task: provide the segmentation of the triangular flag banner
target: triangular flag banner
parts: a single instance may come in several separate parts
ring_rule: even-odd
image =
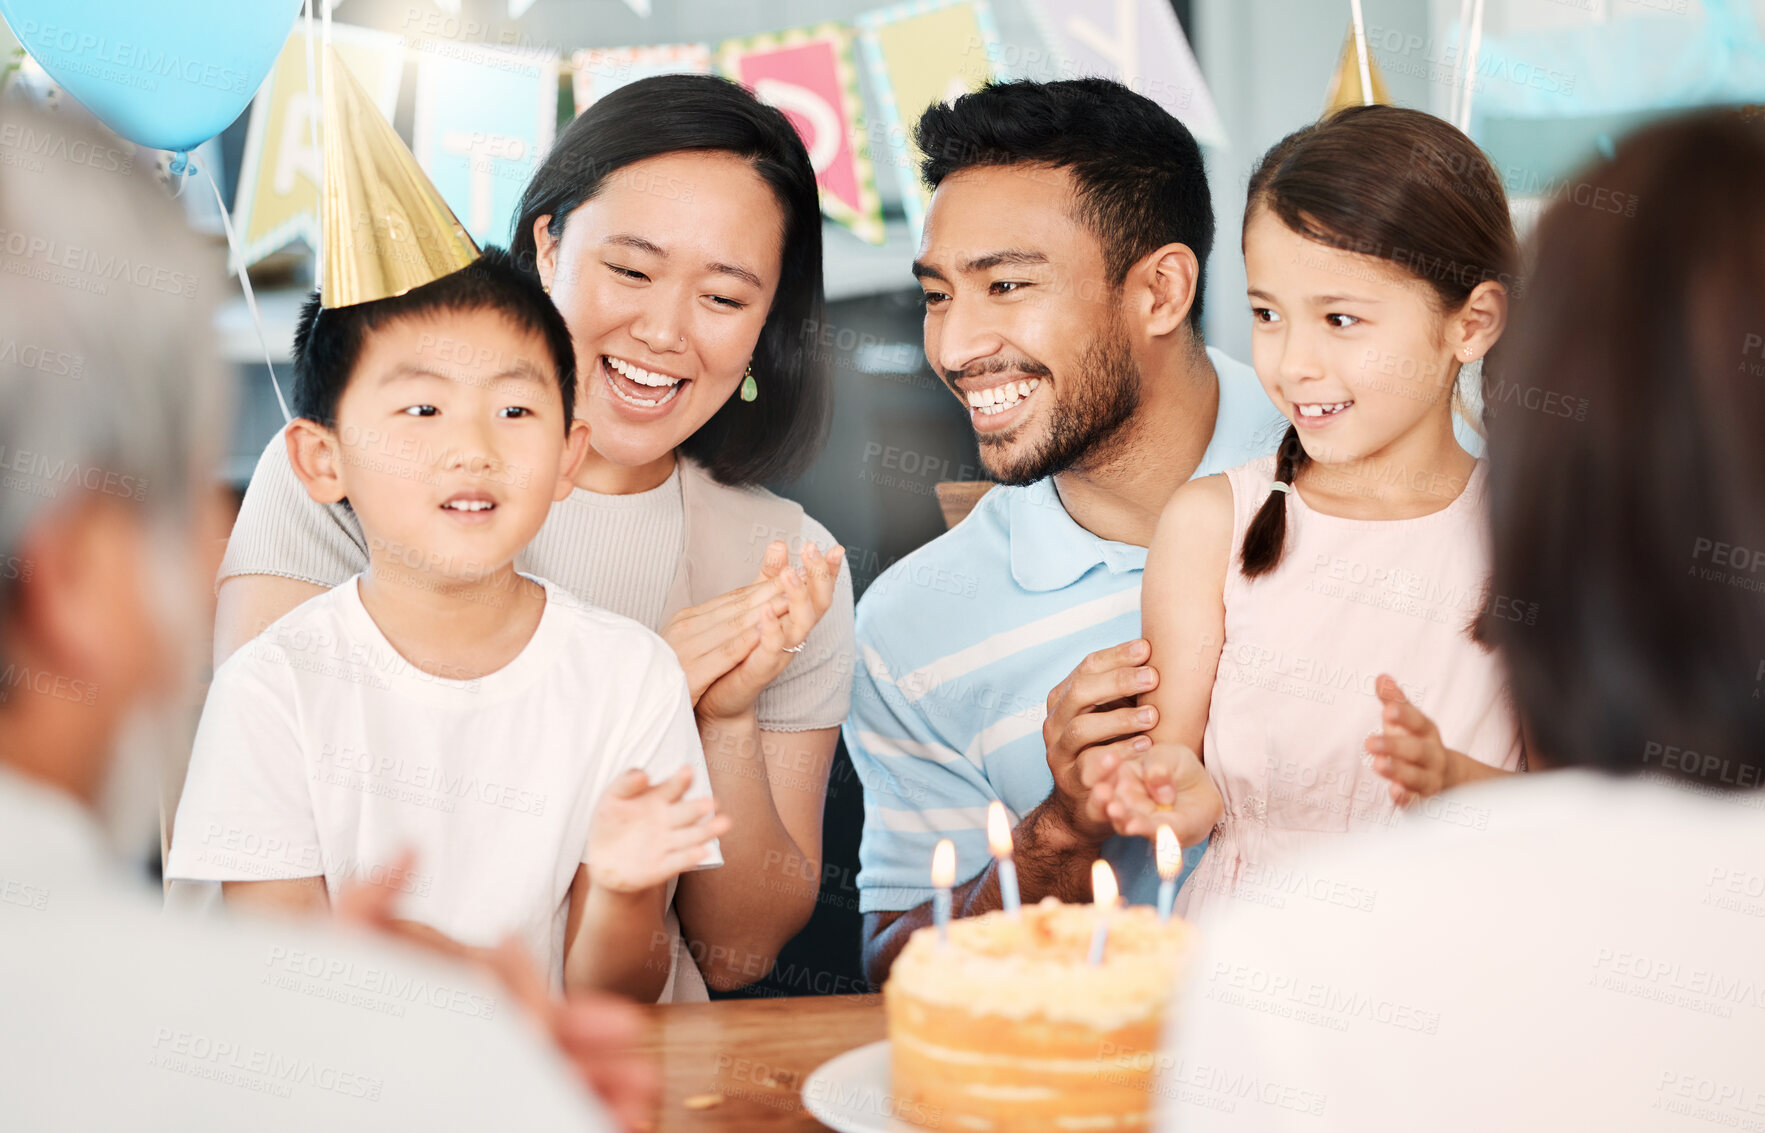
[[[1158,103],[1186,126],[1202,145],[1226,146],[1227,138],[1222,120],[1172,6],[1165,0],[1114,0],[1109,4],[1092,0],[1029,0],[1029,12],[1050,46],[1057,71],[1046,75],[1025,75],[1033,79],[1054,79],[1096,76],[1114,79]]]
[[[1362,105],[1366,102],[1361,81],[1359,59],[1352,22],[1326,93],[1324,118],[1348,106]],[[1370,77],[1373,103],[1389,105],[1391,101],[1389,93],[1375,60],[1370,42],[1366,47],[1368,72]]]
[[[252,104],[234,207],[241,248],[238,267],[248,266],[300,239],[315,250],[319,243],[319,200],[323,171],[322,153],[312,147],[311,119],[323,117],[320,94],[307,90],[306,41],[304,30],[292,34]],[[376,108],[388,119],[394,114],[403,62],[403,42],[400,37],[351,25],[334,25],[333,42],[338,54],[361,80]]]
[[[885,240],[881,206],[864,126],[850,36],[839,24],[825,24],[769,35],[725,41],[718,49],[719,67],[724,74],[752,89],[760,100],[782,110],[801,136],[816,174],[823,213],[874,245]]]
[[[704,74],[712,71],[711,50],[706,44],[674,44],[670,45],[584,49],[578,50],[571,56],[572,82],[575,112],[581,114],[601,98],[631,82],[663,74]]]
[[[498,49],[476,45],[456,53],[426,52],[418,63],[412,149],[443,197],[455,207],[473,238],[480,243],[507,244],[523,190],[554,141],[558,117],[559,59],[553,51]]]
[[[321,300],[326,308],[342,307],[395,296],[459,270],[476,260],[480,251],[371,98],[350,73],[334,45],[324,49],[324,104],[325,168]]]
[[[860,16],[856,19],[865,66],[880,100],[888,162],[893,167],[901,188],[904,210],[916,241],[929,197],[920,177],[919,166],[922,156],[911,135],[925,109],[934,103],[953,100],[995,78],[1006,78],[999,38],[987,0],[912,0]]]

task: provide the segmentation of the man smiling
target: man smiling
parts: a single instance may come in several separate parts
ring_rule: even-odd
[[[879,983],[912,929],[930,922],[929,866],[935,841],[951,837],[958,851],[957,916],[1000,907],[986,836],[987,804],[999,799],[1009,813],[1023,899],[1090,900],[1090,862],[1100,854],[1113,863],[1129,901],[1150,902],[1157,880],[1144,839],[1115,839],[1090,789],[1126,757],[1151,722],[1132,699],[1157,683],[1140,630],[1140,577],[1158,514],[1176,486],[1271,451],[1284,425],[1247,367],[1205,347],[1200,334],[1204,265],[1215,226],[1200,151],[1187,129],[1153,102],[1110,80],[994,84],[925,113],[918,126],[924,176],[934,191],[914,272],[925,294],[925,354],[968,411],[985,467],[999,483],[965,521],[880,576],[857,609],[858,670],[844,739],[867,790],[859,881],[867,974]],[[947,568],[981,579],[973,594],[948,594],[912,581]]]

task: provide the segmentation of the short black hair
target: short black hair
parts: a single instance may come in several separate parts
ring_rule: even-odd
[[[825,352],[814,349],[816,335],[825,331],[821,214],[816,176],[802,139],[785,115],[736,83],[713,75],[662,75],[631,82],[595,102],[559,135],[524,190],[511,235],[511,248],[519,265],[537,281],[536,220],[549,215],[548,232],[561,237],[570,214],[597,194],[611,174],[636,162],[680,152],[730,153],[745,161],[772,191],[784,216],[780,281],[751,358],[760,396],[750,403],[732,395],[679,449],[725,485],[756,485],[794,480],[808,468],[823,447],[831,419],[831,377]]]
[[[560,313],[536,280],[517,268],[511,254],[493,245],[467,267],[394,297],[337,308],[322,308],[320,293],[314,292],[304,305],[294,336],[295,379],[292,410],[295,415],[334,429],[337,406],[352,377],[367,335],[393,320],[438,312],[498,311],[521,330],[538,334],[546,343],[563,400],[565,431],[569,430],[573,416],[576,379],[575,353],[569,331]]]
[[[1078,186],[1080,218],[1099,239],[1112,286],[1120,286],[1132,264],[1160,246],[1178,242],[1191,248],[1204,270],[1213,244],[1215,221],[1201,150],[1189,130],[1154,101],[1111,79],[1085,78],[1042,83],[1024,80],[988,84],[947,104],[935,103],[920,117],[914,139],[924,155],[920,172],[934,191],[946,177],[968,168],[1030,163],[1068,170]],[[1188,321],[1199,337],[1203,304],[1203,274],[1198,279]]]

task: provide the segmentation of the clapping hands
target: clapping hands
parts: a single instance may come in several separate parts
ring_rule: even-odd
[[[832,603],[844,549],[837,544],[824,554],[812,541],[803,545],[800,568],[790,566],[785,542],[771,543],[755,581],[703,604],[679,611],[660,632],[676,653],[687,675],[690,695],[700,718],[729,719],[751,710],[761,691],[782,672]]]
[[[631,893],[661,885],[673,877],[700,864],[711,841],[730,830],[730,817],[716,814],[713,798],[685,799],[693,777],[691,768],[684,767],[653,786],[642,770],[630,769],[616,778],[595,809],[586,852],[590,884],[616,892]]]
[[[1395,679],[1383,673],[1377,680],[1376,691],[1382,703],[1382,732],[1368,737],[1364,749],[1372,756],[1373,770],[1390,781],[1391,799],[1399,806],[1436,794],[1474,775],[1467,775],[1469,757],[1445,747],[1434,722],[1407,699]]]

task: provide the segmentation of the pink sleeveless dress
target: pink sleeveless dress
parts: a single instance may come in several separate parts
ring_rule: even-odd
[[[1467,630],[1481,606],[1490,566],[1483,512],[1485,466],[1480,460],[1464,490],[1444,509],[1419,518],[1390,521],[1349,520],[1313,512],[1296,491],[1288,496],[1286,553],[1273,572],[1246,580],[1236,561],[1246,528],[1269,494],[1276,460],[1272,455],[1225,472],[1233,493],[1233,560],[1225,586],[1225,638],[1204,735],[1203,760],[1225,804],[1203,859],[1178,895],[1178,911],[1191,918],[1220,903],[1238,899],[1273,906],[1315,900],[1371,910],[1373,897],[1340,880],[1307,872],[1306,853],[1351,831],[1388,826],[1400,818],[1386,779],[1374,772],[1363,741],[1382,726],[1375,679],[1388,672],[1438,727],[1444,744],[1488,765],[1516,770],[1523,750],[1497,657],[1472,641]],[[1475,822],[1446,797],[1413,803],[1409,817]]]

